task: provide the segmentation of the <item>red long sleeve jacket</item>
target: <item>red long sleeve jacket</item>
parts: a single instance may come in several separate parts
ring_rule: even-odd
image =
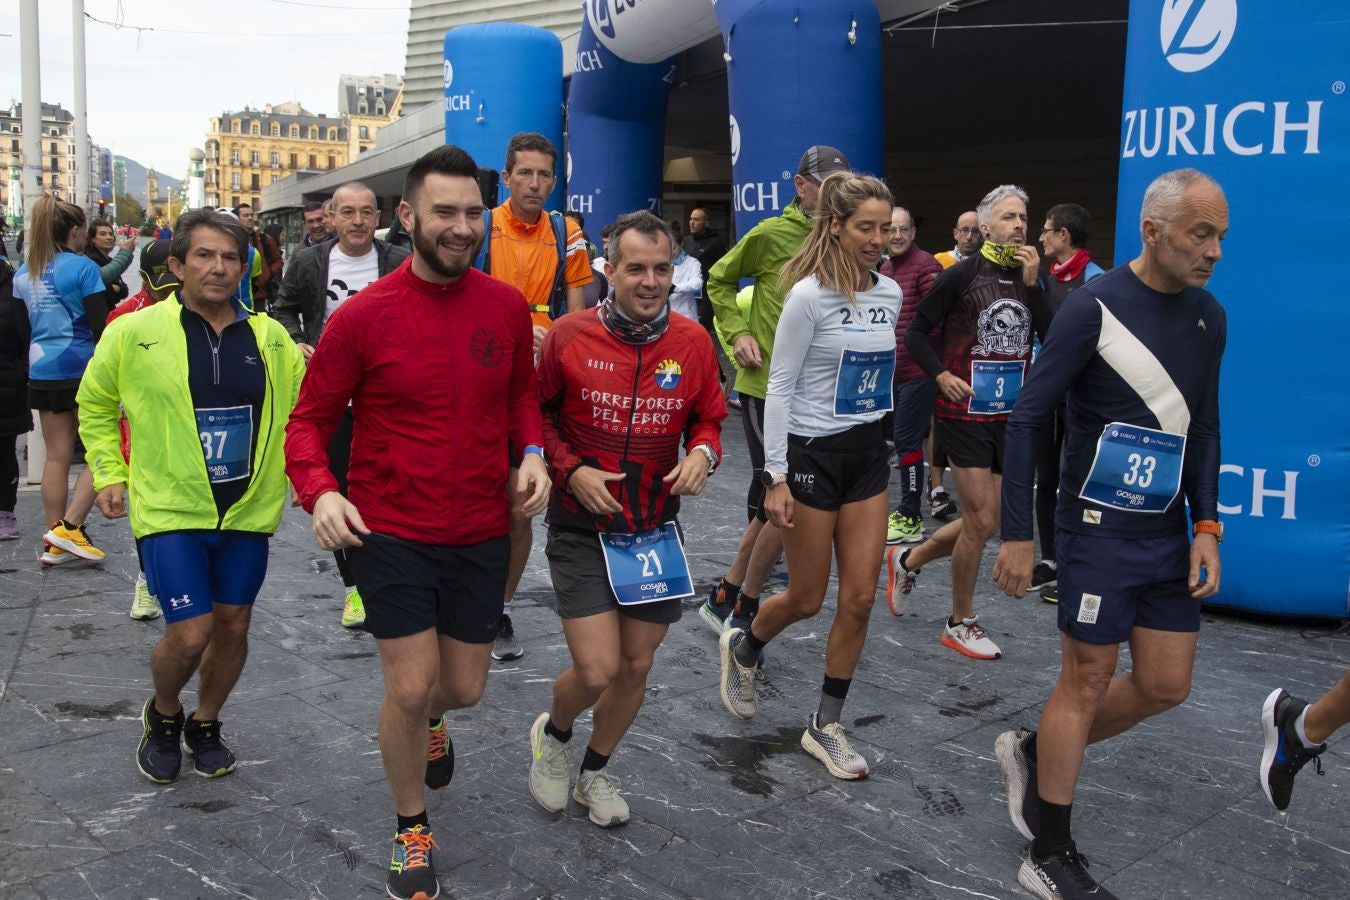
[[[720,431],[727,407],[718,382],[718,369],[710,338],[698,322],[674,314],[664,335],[649,345],[635,346],[622,342],[606,329],[594,308],[558,318],[542,345],[538,373],[539,395],[544,414],[544,444],[554,486],[549,511],[549,524],[594,531],[632,533],[656,527],[677,516],[680,500],[662,480],[677,464],[682,438],[685,449],[707,443],[721,458]],[[583,464],[628,476],[608,486],[624,510],[609,517],[597,517],[580,505],[566,488],[569,475]]]
[[[413,275],[410,260],[345,302],[326,323],[323,339],[309,363],[298,402],[287,427],[287,472],[308,512],[321,494],[338,488],[328,466],[327,444],[350,400],[354,419],[348,497],[371,530],[412,541],[453,546],[473,544],[506,534],[508,526],[507,476],[509,448],[542,443],[541,419],[535,383],[532,330],[526,305],[518,290],[472,269],[449,285],[432,284]]]

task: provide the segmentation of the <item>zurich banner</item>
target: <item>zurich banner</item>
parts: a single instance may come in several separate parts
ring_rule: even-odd
[[[741,236],[762,219],[777,215],[794,197],[793,177],[802,152],[813,144],[825,144],[843,150],[855,171],[883,175],[880,62],[880,19],[874,0],[842,0],[826,3],[803,3],[798,0],[719,0],[714,7],[726,48],[736,231]]]
[[[563,123],[562,48],[557,37],[545,29],[512,23],[492,23],[460,26],[450,30],[444,38],[445,140],[466,150],[482,168],[504,170],[507,144],[512,135],[525,130],[543,133],[562,153]],[[558,186],[548,200],[548,208],[562,210],[562,174],[559,170]],[[504,183],[500,186],[498,202],[504,202],[508,192]]]
[[[1350,321],[1350,295],[1338,241],[1350,226],[1350,96],[1346,90],[1350,21],[1343,4],[1311,0],[1131,0],[1121,133],[1116,259],[1122,263],[1140,252],[1138,215],[1145,187],[1162,171],[1195,167],[1220,182],[1229,202],[1231,229],[1209,288],[1228,312],[1228,340],[1221,385],[1223,461],[1220,478],[1220,513],[1226,525],[1220,604],[1278,614],[1350,616],[1350,367],[1346,362]]]
[[[589,232],[598,236],[602,225],[613,222],[619,215],[644,208],[660,214],[662,192],[665,112],[673,63],[669,61],[647,64],[624,61],[599,40],[602,36],[612,43],[627,23],[624,17],[612,14],[608,0],[590,0],[581,28],[568,97],[567,208],[582,213],[590,225]]]

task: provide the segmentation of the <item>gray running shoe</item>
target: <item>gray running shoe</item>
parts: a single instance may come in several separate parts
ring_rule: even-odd
[[[809,724],[801,739],[801,745],[806,752],[824,764],[831,775],[841,779],[854,780],[866,777],[869,771],[867,761],[852,748],[840,723],[830,723],[822,727],[817,726],[816,714],[812,714]]]
[[[588,809],[589,820],[600,827],[609,828],[626,824],[629,820],[630,814],[628,805],[618,793],[613,779],[602,771],[582,771],[573,790],[573,798],[580,804]]]
[[[995,745],[996,756],[1005,789],[1010,817],[1017,830],[1028,840],[1034,840],[1039,818],[1039,801],[1037,783],[1036,764],[1026,755],[1025,748],[1033,733],[1024,729],[1005,731],[997,737]]]
[[[529,789],[536,802],[549,812],[559,812],[566,808],[570,769],[570,758],[569,747],[546,733],[544,729],[550,715],[545,711],[537,717],[529,732],[531,752],[531,760],[529,772]]]
[[[499,631],[494,641],[491,653],[492,658],[499,661],[508,661],[518,659],[523,656],[523,648],[515,637],[512,623],[509,615],[502,614]]]
[[[758,668],[744,666],[735,658],[734,646],[745,639],[745,632],[738,628],[733,628],[722,633],[719,639],[719,652],[721,669],[720,692],[724,705],[734,716],[744,719],[751,719],[757,711],[757,695],[755,689]]]
[[[1076,850],[1072,842],[1068,848],[1042,859],[1035,856],[1033,841],[1024,849],[1018,875],[1018,882],[1034,896],[1046,900],[1118,900],[1115,895],[1097,883],[1088,872],[1088,860]]]

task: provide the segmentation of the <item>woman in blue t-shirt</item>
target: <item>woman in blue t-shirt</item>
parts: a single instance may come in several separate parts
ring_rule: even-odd
[[[97,264],[83,254],[88,240],[87,222],[83,209],[45,194],[34,204],[27,259],[14,278],[14,293],[27,307],[31,330],[29,353],[29,401],[37,411],[47,454],[40,488],[45,519],[52,526],[44,536],[43,565],[58,565],[81,559],[100,562],[105,556],[87,537],[84,522],[95,500],[91,472],[87,467],[76,480],[73,497],[68,497],[68,479],[78,428],[76,393],[109,311],[108,295]]]

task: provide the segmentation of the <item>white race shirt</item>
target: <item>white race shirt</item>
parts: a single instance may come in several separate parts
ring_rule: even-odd
[[[336,244],[331,250],[327,273],[325,320],[347,299],[378,279],[378,255],[373,243],[368,252],[360,257],[347,256]]]

